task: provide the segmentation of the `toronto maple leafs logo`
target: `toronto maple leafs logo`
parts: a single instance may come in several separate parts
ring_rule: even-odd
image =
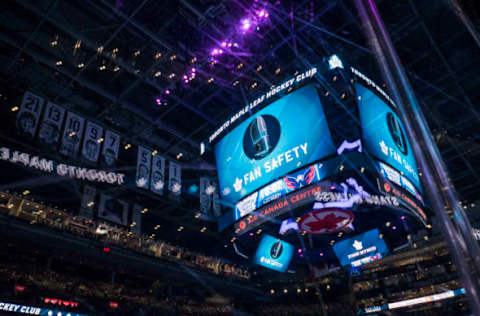
[[[205,193],[208,195],[212,195],[215,191],[215,187],[212,185],[208,185],[205,190]]]
[[[363,245],[361,241],[355,240],[352,245],[357,251],[361,250],[363,249]]]
[[[237,192],[241,191],[242,187],[242,182],[244,181],[240,180],[242,179],[236,178],[235,183],[233,184],[235,191],[236,192]]]
[[[160,180],[161,181],[156,181],[158,182],[154,183],[154,189],[158,191],[162,190],[164,187],[164,182]]]
[[[223,191],[222,191],[224,196],[226,196],[230,194],[231,190],[229,187],[225,187]]]
[[[171,192],[172,191],[174,193],[179,193],[181,189],[181,185],[178,183],[174,183],[172,186]]]
[[[136,183],[137,187],[143,187],[145,186],[147,182],[146,178],[142,177],[138,179],[137,178]]]
[[[304,172],[296,175],[297,176],[286,176],[284,179],[286,185],[289,191],[293,191],[303,187],[310,184],[314,181],[315,177],[315,166],[311,166],[307,168],[306,168]]]

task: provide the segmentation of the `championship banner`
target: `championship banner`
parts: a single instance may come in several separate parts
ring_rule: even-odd
[[[40,97],[32,93],[27,91],[24,95],[20,109],[18,113],[16,122],[17,130],[18,134],[26,137],[33,138],[35,134],[39,121],[41,112],[43,107],[43,98]]]
[[[140,237],[141,233],[142,214],[141,212],[144,208],[141,206],[137,204],[134,204],[133,207],[132,219],[132,223],[131,229],[130,231]],[[132,224],[134,224],[135,222],[135,225]]]
[[[103,137],[103,127],[92,122],[87,121],[83,143],[82,152],[82,157],[87,160],[91,162],[97,162],[99,157],[100,149],[100,144],[99,139]]]
[[[207,194],[211,192],[206,188],[208,188],[210,184],[210,180],[208,178],[204,177],[200,177],[200,189],[199,187],[200,193],[200,212],[204,214],[209,214],[210,212],[212,201],[212,194]]]
[[[42,122],[40,126],[38,138],[42,143],[54,149],[55,148],[60,137],[60,132],[65,114],[65,109],[53,103],[48,102],[44,113]]]
[[[152,152],[149,150],[139,145],[138,152],[137,160],[136,181],[136,186],[140,188],[149,189],[150,185],[150,172]]]
[[[120,142],[120,135],[117,134],[109,130],[106,130],[104,139],[102,152],[102,156],[101,160],[103,165],[109,167],[114,167],[117,159],[118,159],[119,148]]]
[[[93,213],[95,205],[96,188],[88,185],[84,185],[83,192],[83,194],[81,204],[79,215],[84,218],[93,219]]]
[[[181,192],[181,166],[173,162],[169,162],[169,190],[172,194],[174,196],[180,196]]]
[[[128,203],[117,199],[102,193],[100,199],[100,203],[98,213],[98,218],[102,219],[122,225],[126,226],[128,222]]]
[[[157,155],[155,155],[152,159],[152,163],[151,178],[150,187],[151,191],[160,195],[162,195],[165,181],[164,172],[165,174],[165,158],[161,156]]]
[[[61,146],[59,151],[60,153],[70,157],[73,157],[77,155],[80,147],[80,143],[84,127],[84,118],[72,112],[68,112],[63,133],[62,138]]]

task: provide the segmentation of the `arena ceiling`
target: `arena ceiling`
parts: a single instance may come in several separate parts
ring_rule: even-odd
[[[145,144],[174,160],[182,152],[181,164],[193,173],[214,171],[214,160],[199,156],[200,145],[228,115],[271,86],[335,53],[374,78],[381,81],[374,55],[370,50],[352,1],[320,1],[268,1],[269,18],[248,34],[242,33],[242,17],[265,2],[255,0],[217,1],[210,0],[140,1],[110,0],[61,1],[57,0],[38,1],[6,0],[1,2],[0,39],[0,66],[2,102],[5,110],[20,100],[27,89],[76,111],[121,133],[124,143]],[[377,0],[382,15],[411,81],[460,197],[468,203],[478,200],[480,191],[480,132],[478,128],[480,91],[480,53],[471,35],[444,1],[411,0],[405,1]],[[192,212],[172,213],[177,207],[161,201],[159,215],[175,223],[188,219],[194,223]],[[220,56],[212,57],[212,49],[221,47],[224,40],[236,45]],[[468,11],[478,31],[480,17],[472,6]]]

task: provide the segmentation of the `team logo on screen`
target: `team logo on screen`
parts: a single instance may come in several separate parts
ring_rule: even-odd
[[[274,259],[276,259],[280,257],[283,251],[283,246],[281,242],[280,241],[276,241],[272,246],[270,250],[270,256]]]
[[[243,140],[243,146],[245,154],[250,158],[258,160],[263,158],[273,151],[279,140],[280,134],[280,125],[277,119],[270,115],[260,115],[251,122],[245,132]]]
[[[401,124],[392,113],[388,113],[387,116],[387,123],[389,130],[390,133],[394,142],[399,150],[405,155],[407,155],[407,147],[406,138],[404,134],[402,129]]]
[[[303,170],[302,172],[291,175],[284,177],[285,185],[286,183],[287,188],[290,192],[303,187],[304,186],[311,184],[315,179],[316,172],[315,171],[315,166],[313,165]]]

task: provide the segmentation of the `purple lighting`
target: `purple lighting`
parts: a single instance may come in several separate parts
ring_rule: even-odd
[[[170,94],[170,90],[168,89],[166,89],[165,92],[166,95],[169,95]]]
[[[392,230],[396,230],[396,226],[392,226]]]
[[[320,255],[322,258],[324,254],[322,253],[320,253]]]
[[[162,102],[161,98],[157,97],[156,99],[155,97],[155,102],[159,107],[162,103]]]
[[[405,216],[401,216],[401,220],[405,220]]]
[[[246,19],[242,20],[242,27],[244,30],[248,30],[251,26],[251,21],[249,19]]]

